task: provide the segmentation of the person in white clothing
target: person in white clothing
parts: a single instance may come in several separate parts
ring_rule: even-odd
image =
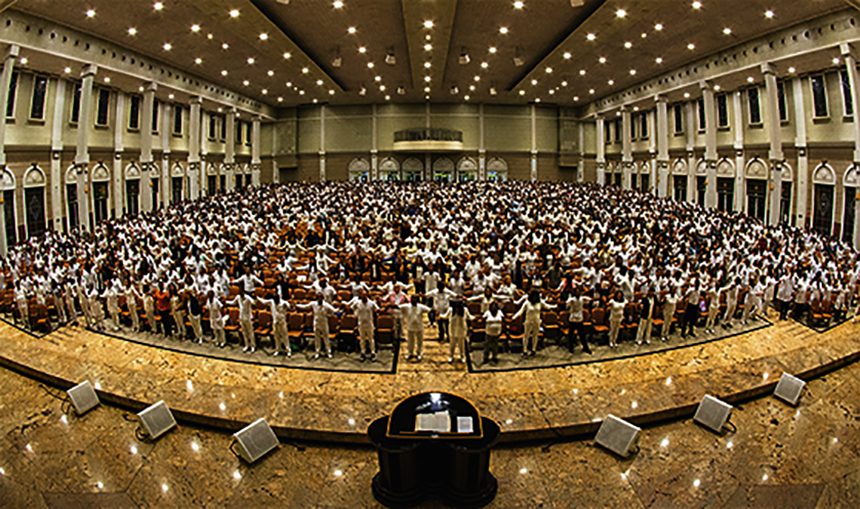
[[[454,361],[456,351],[459,349],[460,355],[459,360],[464,363],[466,359],[466,338],[468,331],[468,322],[474,318],[469,312],[461,300],[455,300],[447,310],[440,317],[450,321],[450,342],[448,362],[450,363]]]
[[[406,325],[407,335],[407,350],[406,359],[415,358],[420,362],[423,355],[423,321],[424,313],[428,312],[432,309],[422,304],[421,304],[417,295],[413,295],[410,303],[400,305],[399,307]]]
[[[519,304],[525,300],[521,307],[512,318],[513,321],[524,314],[523,357],[536,355],[535,354],[540,326],[541,313],[544,308],[553,309],[555,306],[545,302],[541,299],[539,290],[533,290],[526,296],[524,296],[516,303]]]
[[[620,290],[617,291],[612,299],[608,301],[609,311],[610,309],[609,323],[610,327],[609,334],[609,346],[613,348],[617,347],[617,340],[619,335],[621,322],[624,316],[624,309],[626,305],[626,301],[624,298],[623,294]]]
[[[329,335],[329,330],[328,315],[338,311],[332,305],[326,302],[322,293],[318,293],[318,300],[305,304],[297,304],[296,307],[303,309],[312,309],[314,320],[314,338],[315,352],[314,359],[319,359],[321,344],[325,343],[326,354],[328,358],[332,357]]]
[[[502,334],[504,315],[497,302],[491,302],[488,310],[482,314],[486,322],[485,329],[485,338],[484,347],[483,364],[490,362],[497,362],[499,339]]]
[[[209,290],[207,300],[207,307],[209,311],[210,323],[214,336],[215,345],[222,349],[227,344],[225,330],[224,326],[229,317],[222,314],[223,306],[220,300],[220,295],[214,291]],[[146,313],[149,315],[149,311]]]
[[[141,297],[135,285],[130,280],[124,290],[124,294],[126,299],[126,303],[132,322],[134,332],[140,332],[140,319],[137,304],[137,299]]]
[[[357,297],[353,298],[346,306],[351,308],[356,316],[359,335],[359,344],[360,358],[363,363],[366,359],[366,352],[368,352],[371,362],[376,361],[375,351],[373,318],[374,312],[378,312],[380,308],[375,301],[368,299],[366,290],[361,289]]]
[[[122,289],[118,287],[115,281],[114,284],[109,284],[101,296],[106,300],[108,311],[113,323],[113,332],[119,331],[120,322],[119,317],[119,310],[118,296]]]
[[[242,293],[231,300],[226,302],[226,305],[238,305],[239,309],[239,320],[244,342],[243,352],[252,353],[256,350],[256,343],[254,330],[252,321],[253,313],[253,307],[254,299],[247,293]]]
[[[275,346],[275,352],[271,355],[276,356],[284,353],[288,358],[291,357],[291,346],[288,340],[287,317],[287,312],[290,307],[289,302],[281,298],[280,292],[276,292],[273,299],[258,298],[258,301],[265,305],[269,305],[271,309],[273,328],[273,335]]]
[[[637,345],[650,344],[651,334],[652,336],[653,312],[655,301],[655,297],[653,291],[647,294],[641,301],[641,307],[639,325],[638,323],[636,341]]]

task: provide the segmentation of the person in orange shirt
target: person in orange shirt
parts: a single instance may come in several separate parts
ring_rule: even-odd
[[[162,332],[165,336],[170,337],[172,330],[172,324],[173,320],[171,314],[170,294],[162,289],[164,287],[159,287],[154,290],[153,295],[155,302],[156,311],[161,319]]]

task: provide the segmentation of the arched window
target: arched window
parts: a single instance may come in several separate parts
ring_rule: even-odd
[[[46,177],[44,172],[34,163],[26,172],[24,176],[24,193],[26,220],[26,228],[28,237],[38,237],[45,233],[46,227],[45,194]]]
[[[813,173],[813,183],[814,187],[813,194],[813,230],[824,235],[832,235],[835,207],[835,195],[836,173],[825,161],[817,166]]]
[[[16,181],[14,175],[5,167],[0,174],[0,189],[3,193],[3,203],[5,218],[5,223],[7,246],[11,246],[17,242],[17,226],[15,200]]]

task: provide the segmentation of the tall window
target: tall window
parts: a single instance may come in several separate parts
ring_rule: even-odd
[[[209,139],[216,139],[217,123],[217,117],[213,114],[209,114],[209,122],[208,135]]]
[[[14,117],[14,111],[16,94],[17,88],[18,76],[18,72],[13,72],[9,88],[9,91],[7,100],[6,117]]]
[[[622,124],[621,119],[616,119],[614,123],[615,123],[614,129],[615,131],[615,137],[614,141],[617,143],[621,142],[622,136]]]
[[[219,119],[221,129],[220,130],[220,140],[225,141],[226,139],[226,131],[227,133],[226,124],[226,116],[222,115],[221,115]]]
[[[607,143],[611,142],[612,138],[611,137],[611,125],[609,122],[605,122],[604,127],[605,142]]]
[[[31,107],[30,118],[36,120],[44,120],[46,94],[48,81],[47,77],[41,76],[35,76]]]
[[[788,113],[785,93],[785,89],[784,82],[780,81],[777,82],[778,102],[778,106],[779,112],[780,122],[788,122]]]
[[[109,89],[101,88],[99,91],[97,107],[96,124],[98,126],[108,126],[109,116],[110,93]]]
[[[152,122],[151,129],[153,133],[158,133],[158,124],[159,104],[158,100],[154,98],[153,103],[153,109]]]
[[[245,140],[246,144],[250,145],[251,143],[252,131],[251,133],[252,125],[249,121],[246,125],[245,136]]]
[[[729,122],[727,104],[727,94],[720,94],[715,97],[717,113],[717,126],[720,128],[725,128],[729,126]]]
[[[810,78],[813,98],[814,117],[818,118],[827,117],[828,113],[827,98],[824,79],[824,75],[815,75]]]
[[[748,89],[748,94],[749,112],[750,124],[755,125],[762,123],[759,91],[757,87]]]
[[[174,105],[174,124],[173,133],[177,135],[182,135],[182,118],[183,108],[178,105]]]
[[[707,123],[705,108],[704,101],[703,99],[699,99],[697,103],[698,111],[698,127],[700,131],[704,131],[706,129]]]
[[[841,76],[842,91],[844,107],[845,116],[853,116],[853,98],[851,92],[851,88],[850,81],[847,70],[842,70],[840,74]]]
[[[73,93],[71,113],[70,121],[75,124],[79,122],[80,111],[81,103],[81,96],[82,90],[81,83],[75,83],[75,87]]]
[[[632,140],[636,140],[637,130],[637,124],[639,121],[639,115],[637,114],[631,116],[630,127],[630,136]]]
[[[129,118],[129,129],[134,130],[139,129],[140,119],[140,112],[141,100],[140,96],[132,95],[130,99]]]
[[[234,120],[234,131],[235,143],[237,144],[241,144],[242,140],[242,132],[243,122]]]
[[[674,107],[674,131],[677,135],[684,132],[683,116],[683,109],[681,104],[676,104]]]
[[[640,135],[642,139],[647,139],[649,135],[648,126],[648,114],[642,113],[640,116]]]

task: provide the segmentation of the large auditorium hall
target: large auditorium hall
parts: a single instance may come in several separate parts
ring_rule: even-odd
[[[860,130],[854,109],[860,106],[860,0],[1,0],[0,7],[0,101],[7,113],[0,127],[0,508],[277,507],[860,508]]]

